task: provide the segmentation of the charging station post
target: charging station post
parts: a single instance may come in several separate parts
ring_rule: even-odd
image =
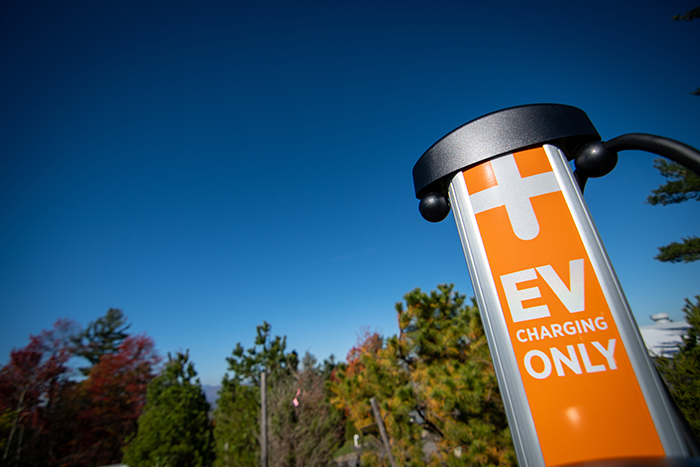
[[[617,153],[606,149],[588,116],[580,109],[564,105],[538,104],[511,108],[485,115],[452,131],[424,153],[413,169],[415,189],[423,216],[434,223],[444,219],[452,208],[483,322],[520,465],[548,467],[614,459],[640,459],[689,458],[688,442],[666,391],[654,367],[582,195],[582,188],[588,176],[603,176],[615,167]],[[589,168],[587,173],[573,173],[568,163],[578,155],[577,164]]]

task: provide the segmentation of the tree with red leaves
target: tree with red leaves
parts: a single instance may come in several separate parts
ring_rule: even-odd
[[[9,363],[0,369],[0,467],[15,466],[95,466],[121,462],[125,440],[136,431],[138,419],[145,403],[147,385],[155,376],[161,358],[156,354],[153,339],[144,335],[118,337],[119,344],[106,349],[88,370],[87,379],[76,381],[70,378],[79,374],[68,366],[69,358],[86,356],[80,338],[86,334],[72,321],[65,319],[57,321],[52,329],[30,337],[30,342],[25,348],[12,350]],[[109,332],[103,332],[102,340],[112,342]],[[116,332],[120,333],[126,328],[122,322]]]
[[[27,450],[23,453],[22,449],[25,444],[33,446],[37,439],[41,439],[44,453],[50,456],[53,448],[53,438],[49,425],[52,413],[55,409],[61,391],[70,376],[70,370],[66,365],[72,354],[71,339],[76,329],[76,324],[68,319],[58,319],[52,329],[30,337],[30,342],[25,348],[12,350],[10,360],[0,371],[0,410],[3,415],[9,414],[12,420],[9,432],[4,440],[1,465],[8,465],[10,461],[10,452],[14,446],[13,464],[17,465],[24,454],[34,457],[40,453],[35,449]]]
[[[156,375],[155,370],[161,359],[156,353],[153,339],[144,335],[128,336],[118,347],[116,353],[103,355],[97,364],[93,366],[84,385],[91,404],[89,409],[81,413],[81,418],[90,426],[88,444],[83,447],[83,454],[93,453],[92,464],[102,465],[120,462],[126,438],[136,431],[138,419],[142,412],[146,400],[147,386]]]

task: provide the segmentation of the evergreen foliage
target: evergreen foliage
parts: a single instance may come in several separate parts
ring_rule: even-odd
[[[215,426],[214,430],[216,445],[216,460],[214,465],[218,467],[238,467],[249,466],[253,467],[258,465],[260,452],[258,435],[259,431],[260,403],[259,387],[241,384],[225,375],[223,380],[217,403],[217,407],[214,412]]]
[[[92,366],[97,364],[102,356],[108,354],[116,353],[121,342],[128,337],[127,331],[131,325],[127,323],[127,318],[120,309],[110,308],[104,316],[90,323],[86,329],[73,338],[73,342],[75,345],[75,354],[88,360]],[[79,370],[86,376],[90,371],[90,367],[86,367]]]
[[[248,466],[253,467],[258,466],[260,454],[260,374],[267,370],[268,432],[268,461],[270,467],[315,466],[325,466],[331,462],[331,457],[342,439],[344,422],[342,414],[330,405],[325,384],[335,365],[332,359],[317,368],[315,358],[307,353],[304,358],[302,371],[297,370],[299,360],[296,352],[286,352],[286,337],[271,337],[271,326],[265,322],[256,328],[256,336],[253,347],[245,350],[239,342],[228,360],[230,374],[224,377],[217,408],[215,413],[216,467]]]
[[[656,359],[657,366],[662,376],[665,380],[678,406],[685,416],[696,437],[700,440],[700,296],[696,296],[693,304],[688,298],[683,310],[687,321],[691,326],[677,354],[671,358],[660,357]]]
[[[700,7],[697,7],[692,9],[681,15],[676,15],[672,17],[673,22],[674,21],[681,21],[679,20],[688,21],[692,21],[692,20],[700,18]]]
[[[659,158],[654,161],[654,167],[658,169],[665,178],[670,180],[651,193],[647,199],[647,203],[654,205],[664,205],[675,204],[691,200],[700,200],[700,176],[682,165]],[[700,259],[700,239],[696,236],[682,238],[682,242],[673,242],[668,245],[659,247],[659,253],[654,259],[665,262],[692,262]]]
[[[674,21],[691,21],[700,18],[700,6],[692,9],[681,15],[674,15],[671,19]],[[700,88],[696,88],[693,92],[692,90],[691,95],[700,96]]]
[[[348,363],[338,370],[331,385],[334,404],[344,411],[360,433],[377,438],[378,430],[372,414],[369,399],[374,396],[380,404],[395,459],[399,464],[408,466],[439,465],[461,466],[515,465],[516,461],[502,401],[499,394],[494,370],[477,308],[474,304],[466,305],[464,296],[452,291],[453,285],[442,285],[428,295],[417,288],[404,296],[405,304],[397,303],[400,334],[384,339],[377,334],[367,334],[348,355]],[[381,448],[363,452],[363,465],[386,465],[386,460],[381,457]],[[428,440],[435,441],[437,448],[434,453],[425,453],[423,449]]]
[[[214,452],[212,424],[208,417],[209,407],[196,374],[193,363],[189,361],[189,354],[178,353],[174,359],[170,356],[163,372],[148,385],[147,401],[142,414],[138,421],[138,431],[126,447],[123,462],[133,467],[167,466],[172,467],[210,467],[214,460]]]
[[[217,406],[214,415],[216,421],[215,432],[217,459],[216,466],[255,466],[259,463],[260,449],[260,376],[263,370],[268,372],[268,385],[273,385],[280,379],[292,373],[298,365],[298,357],[295,351],[286,353],[286,337],[271,338],[271,324],[264,322],[256,328],[256,335],[253,346],[246,350],[239,341],[234,349],[231,357],[227,358],[229,374],[224,376]]]
[[[271,335],[271,325],[264,321],[263,324],[256,327],[256,336],[253,347],[246,350],[238,342],[231,356],[226,359],[228,363],[228,369],[232,374],[231,379],[243,383],[249,383],[259,387],[261,373],[266,370],[272,379],[290,374],[296,370],[298,365],[298,356],[296,351],[286,352],[286,337],[277,336],[272,340]]]
[[[658,204],[663,205],[675,204],[691,200],[700,200],[700,176],[691,170],[677,163],[661,158],[654,159],[654,167],[660,171],[661,175],[669,181],[655,190],[652,190],[652,194],[648,196],[647,203],[654,205]]]
[[[653,258],[660,261],[676,263],[677,262],[682,262],[686,263],[700,260],[700,238],[692,235],[691,237],[683,238],[681,243],[673,242],[665,246],[659,247],[659,254]]]

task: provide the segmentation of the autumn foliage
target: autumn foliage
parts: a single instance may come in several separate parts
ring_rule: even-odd
[[[113,463],[121,460],[124,440],[137,429],[137,422],[146,401],[147,386],[154,377],[154,368],[161,361],[155,352],[153,340],[143,335],[127,337],[119,346],[116,353],[104,355],[91,370],[84,384],[86,395],[91,403],[88,409],[81,413],[81,417],[90,427],[89,433],[92,438],[89,443],[97,458],[104,458],[103,464]]]
[[[0,371],[0,449],[2,466],[84,466],[105,465],[121,461],[125,439],[134,431],[145,401],[146,388],[153,376],[160,360],[155,351],[153,340],[145,335],[119,337],[111,348],[100,350],[99,340],[93,342],[92,350],[100,353],[94,364],[86,369],[87,379],[82,378],[74,369],[71,360],[81,356],[84,350],[78,343],[83,332],[77,324],[67,319],[59,319],[51,329],[31,337],[27,347],[12,350],[9,361]],[[119,320],[125,320],[120,310],[110,310]],[[104,323],[104,319],[89,324]]]
[[[384,423],[389,436],[393,455],[399,465],[414,466],[462,465],[467,466],[516,465],[516,461],[502,401],[500,397],[493,366],[476,305],[465,303],[465,297],[452,291],[452,286],[442,285],[428,295],[417,288],[405,296],[405,304],[399,303],[396,307],[400,333],[385,339],[375,333],[366,333],[348,355],[347,364],[339,368],[330,385],[336,407],[343,409],[363,441],[362,465],[389,465],[378,439],[378,429],[369,401],[373,396],[379,403]]]

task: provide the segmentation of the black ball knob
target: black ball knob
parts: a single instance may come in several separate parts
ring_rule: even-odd
[[[436,223],[445,219],[450,211],[450,206],[445,196],[441,193],[427,193],[420,201],[419,206],[419,211],[425,220]]]
[[[578,150],[575,159],[575,165],[577,170],[583,175],[587,177],[595,178],[604,176],[610,173],[616,166],[618,159],[618,154],[605,148],[602,142],[592,142],[584,145]]]

